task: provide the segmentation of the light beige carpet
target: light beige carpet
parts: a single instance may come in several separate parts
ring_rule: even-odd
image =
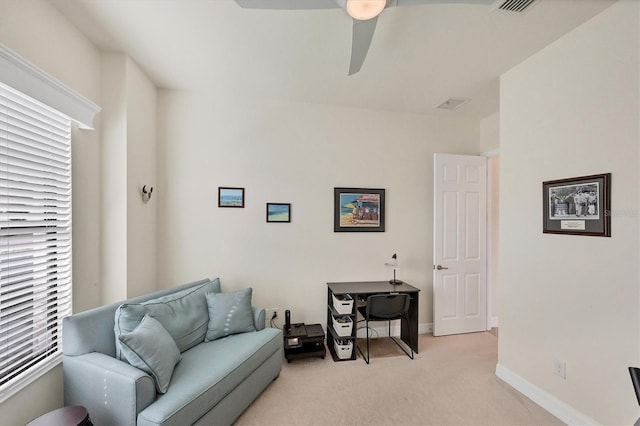
[[[372,350],[371,363],[367,366],[360,356],[354,361],[334,362],[327,351],[326,359],[312,358],[284,362],[281,374],[242,415],[236,422],[235,426],[252,425],[562,425],[560,421],[495,376],[494,372],[497,361],[497,337],[490,333],[469,334],[441,337],[421,334],[419,344],[420,352],[413,361],[398,349],[394,355],[393,342],[387,342]]]
[[[381,338],[370,339],[370,360],[373,360],[377,358],[396,357],[402,356],[408,358],[407,354],[400,349],[389,337],[383,337]],[[366,339],[358,339],[358,345],[366,355]],[[358,353],[358,362],[364,362],[360,356]]]

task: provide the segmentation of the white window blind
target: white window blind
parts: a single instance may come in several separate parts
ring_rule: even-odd
[[[61,320],[71,313],[71,123],[68,117],[0,83],[0,401],[59,363],[62,352]]]

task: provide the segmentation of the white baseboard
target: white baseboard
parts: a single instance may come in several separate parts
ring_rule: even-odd
[[[425,323],[423,324],[419,324],[418,333],[421,334],[431,334],[433,331],[433,323]]]
[[[501,364],[497,364],[495,374],[498,377],[556,417],[568,425],[599,425],[599,423],[560,400],[551,394],[543,390],[519,376]]]
[[[490,328],[498,328],[499,326],[499,318],[496,316],[490,318]]]

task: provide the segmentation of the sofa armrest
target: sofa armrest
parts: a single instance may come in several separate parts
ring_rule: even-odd
[[[135,425],[138,413],[144,409],[156,399],[156,392],[153,380],[148,374],[124,362],[102,353],[94,352],[77,356],[63,356],[64,398],[65,405],[81,405],[85,407],[95,425]]]
[[[254,321],[254,325],[256,329],[256,331],[259,331],[265,328],[265,315],[266,317],[265,309],[263,308],[256,307],[252,307],[253,311]]]

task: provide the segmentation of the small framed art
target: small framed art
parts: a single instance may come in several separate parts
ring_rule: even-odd
[[[610,237],[611,233],[610,224],[610,191],[611,173],[548,181],[543,182],[543,233],[565,234]]]
[[[384,232],[385,228],[385,189],[347,188],[334,188],[334,232]]]
[[[287,203],[266,203],[266,222],[271,223],[291,223],[291,204]]]
[[[245,188],[231,187],[218,187],[218,207],[244,208],[245,192]]]

